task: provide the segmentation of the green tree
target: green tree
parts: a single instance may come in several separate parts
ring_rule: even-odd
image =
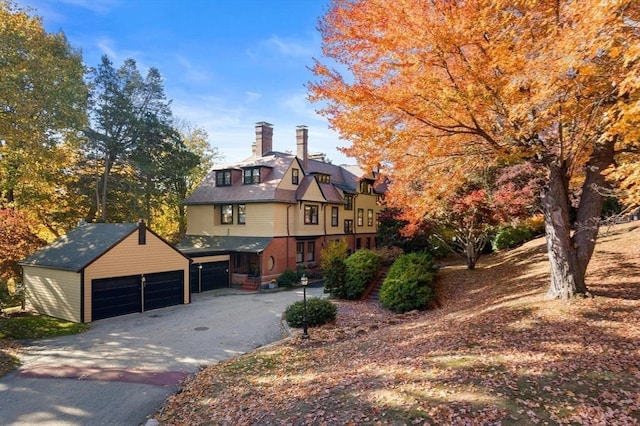
[[[339,298],[345,298],[345,288],[344,286],[346,274],[346,267],[345,262],[348,252],[348,244],[344,238],[339,240],[330,240],[327,245],[320,253],[320,263],[322,268],[324,281],[324,292]]]
[[[186,233],[186,212],[183,201],[203,179],[216,161],[222,158],[217,149],[210,146],[209,137],[205,129],[180,120],[174,120],[174,126],[180,137],[180,142],[172,146],[173,151],[170,155],[171,160],[164,163],[164,184],[168,190],[164,192],[165,197],[163,204],[167,210],[165,223],[172,224],[177,224],[177,228],[171,227],[167,234],[172,240],[180,240]]]
[[[150,219],[151,200],[154,195],[156,173],[166,140],[176,136],[171,124],[172,114],[170,108],[170,102],[166,100],[162,79],[158,70],[152,67],[145,78],[140,74],[134,59],[127,59],[120,68],[116,69],[105,54],[100,64],[93,72],[90,111],[90,127],[86,129],[87,147],[94,160],[101,170],[96,191],[96,204],[95,209],[97,220],[104,221],[109,220],[110,179],[113,171],[122,179],[119,190],[128,205],[129,216],[136,215]],[[138,199],[142,198],[142,206]]]
[[[345,260],[346,272],[344,287],[344,298],[351,300],[359,299],[363,294],[368,284],[372,283],[378,274],[381,261],[381,257],[375,251],[368,249],[359,249]]]

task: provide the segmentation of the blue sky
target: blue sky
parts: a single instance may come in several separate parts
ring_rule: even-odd
[[[165,91],[172,104],[174,115],[206,129],[209,134],[211,146],[217,147],[224,156],[223,162],[239,161],[250,156],[256,122],[266,121],[274,125],[274,150],[295,152],[295,127],[300,124],[309,126],[309,149],[310,153],[323,152],[335,164],[356,162],[337,151],[337,147],[346,145],[328,126],[327,121],[314,112],[317,107],[306,100],[306,83],[314,77],[307,68],[313,64],[312,58],[321,58],[321,40],[316,28],[318,20],[328,9],[328,0],[29,0],[19,0],[20,6],[34,8],[48,32],[63,31],[72,46],[81,49],[86,65],[95,67],[106,53],[117,67],[127,58],[135,58],[142,73],[150,67],[157,67],[165,79]]]

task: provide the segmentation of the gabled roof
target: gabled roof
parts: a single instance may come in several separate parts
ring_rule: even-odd
[[[202,182],[183,203],[187,205],[191,205],[232,202],[280,201],[285,202],[295,202],[295,191],[278,189],[279,184],[295,157],[289,154],[274,152],[264,157],[251,157],[243,162],[223,164],[214,166]],[[261,178],[261,184],[243,184],[219,187],[216,186],[216,172],[223,170],[238,169],[258,166],[271,168],[270,172]]]
[[[175,247],[185,254],[192,255],[199,253],[224,253],[233,252],[260,253],[267,247],[272,240],[272,237],[250,237],[228,236],[212,236],[186,235],[182,241]]]
[[[97,223],[99,224],[87,224],[77,227],[48,245],[40,249],[19,263],[25,266],[39,266],[79,272],[111,248],[137,230],[138,225],[133,223],[117,224]]]
[[[331,175],[331,184],[320,184],[320,188],[327,201],[331,203],[344,203],[343,193],[354,194],[358,192],[359,184],[362,179],[376,179],[372,173],[365,173],[359,166],[336,165],[317,160],[309,159],[297,190],[285,190],[278,187],[288,169],[296,162],[302,168],[300,160],[294,154],[277,152],[270,152],[263,156],[255,155],[241,162],[215,165],[201,183],[183,203],[187,205],[263,202],[281,202],[294,203],[302,198],[310,184],[309,177],[315,174]],[[238,184],[216,187],[216,172],[224,170],[240,170],[245,168],[258,166],[267,167],[271,170],[261,177],[261,184]]]

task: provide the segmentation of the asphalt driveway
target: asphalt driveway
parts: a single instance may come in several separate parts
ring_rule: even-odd
[[[302,289],[267,293],[222,294],[217,291],[193,295],[192,304],[172,307],[94,322],[90,331],[81,334],[33,342],[26,347],[21,360],[23,364],[18,371],[0,379],[0,425],[136,425],[145,423],[148,416],[154,413],[168,396],[176,391],[178,382],[203,366],[236,356],[283,338],[280,319],[287,306],[302,298]],[[322,288],[318,285],[307,288],[307,297],[323,296]]]

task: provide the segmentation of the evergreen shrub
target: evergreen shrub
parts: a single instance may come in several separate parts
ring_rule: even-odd
[[[346,275],[344,285],[344,299],[354,300],[360,298],[363,294],[368,284],[372,282],[377,276],[380,267],[381,259],[377,253],[369,249],[362,249],[357,251],[345,260],[346,270]]]
[[[527,241],[531,240],[534,236],[533,230],[526,224],[521,224],[515,227],[509,226],[501,228],[493,239],[492,246],[494,250],[499,250],[516,247]]]
[[[296,282],[299,281],[298,274],[297,272],[290,269],[286,269],[277,279],[278,286],[281,287],[289,288],[293,287]]]
[[[332,322],[336,319],[337,309],[336,305],[326,298],[319,298],[316,297],[307,299],[307,325],[311,327],[326,324]],[[304,301],[297,301],[286,308],[285,313],[285,317],[288,324],[292,327],[302,327],[304,315]]]
[[[391,266],[380,290],[379,299],[383,306],[398,313],[403,313],[411,310],[424,308],[430,303],[434,296],[433,285],[437,268],[431,255],[427,253],[410,253],[399,257]]]

